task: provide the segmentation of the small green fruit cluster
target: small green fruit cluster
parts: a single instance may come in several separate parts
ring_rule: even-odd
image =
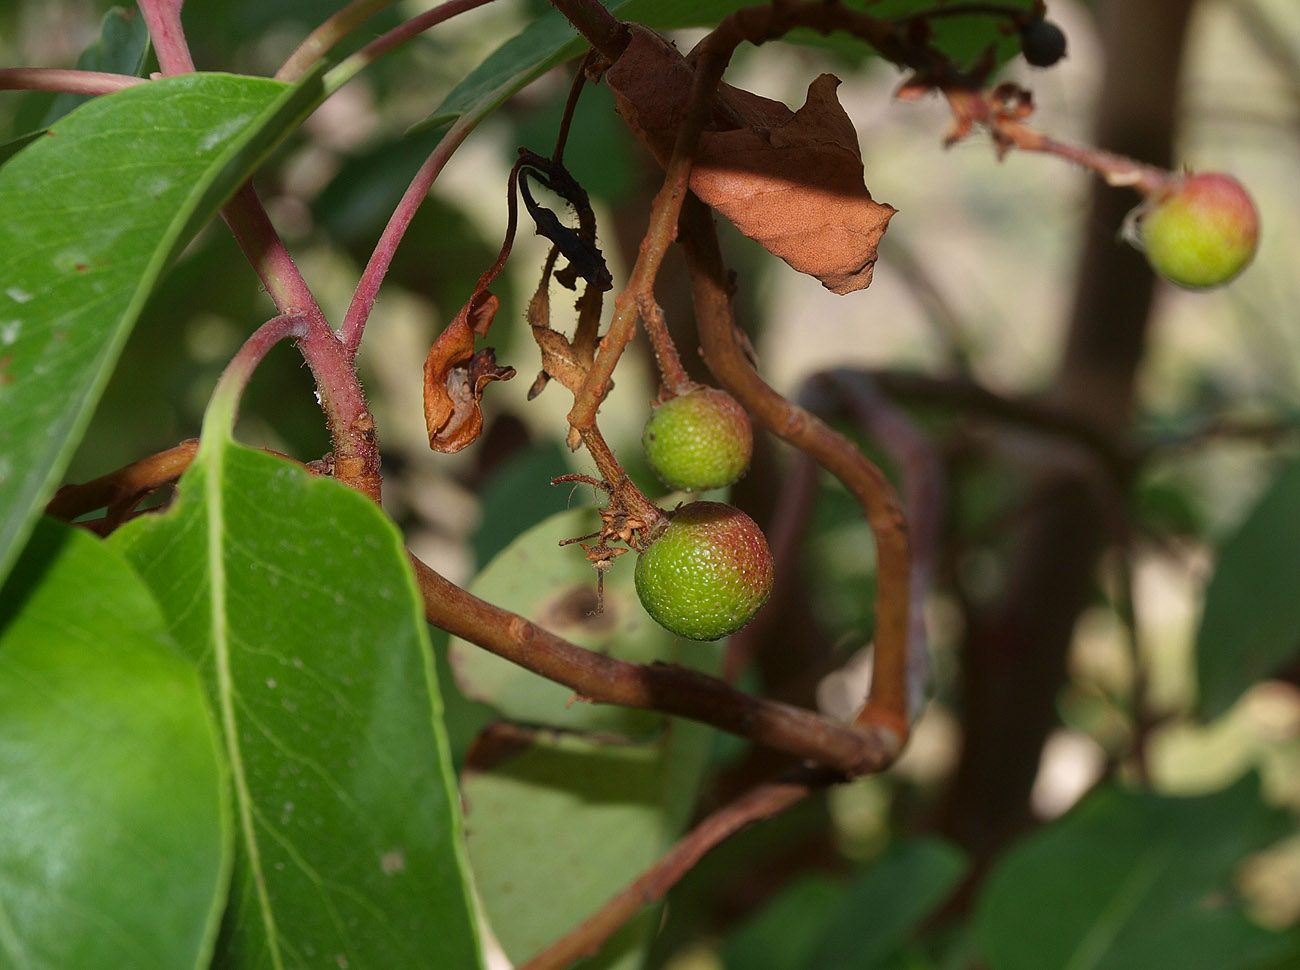
[[[1171,282],[1187,288],[1200,289],[1222,285],[1240,273],[1253,258],[1258,243],[1259,221],[1258,212],[1248,192],[1236,179],[1224,174],[1205,173],[1177,176],[1166,190],[1151,198],[1130,215],[1130,236],[1143,250],[1152,268]]]
[[[674,489],[696,492],[728,486],[739,479],[748,468],[753,446],[752,431],[747,414],[731,396],[715,388],[701,387],[656,405],[643,431],[642,444],[651,466],[666,485]]]
[[[657,622],[678,636],[695,640],[715,640],[740,630],[770,597],[774,579],[773,559],[762,531],[748,515],[727,504],[703,501],[688,504],[671,513],[668,527],[637,557],[634,580],[642,605]]]

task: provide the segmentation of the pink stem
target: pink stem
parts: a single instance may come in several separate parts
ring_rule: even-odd
[[[139,6],[146,23],[163,74],[169,76],[195,72],[195,66],[184,34],[180,15],[184,0],[139,0]]]
[[[480,119],[475,113],[463,116],[455,122],[414,176],[383,232],[360,279],[346,314],[340,335],[349,358],[354,357],[378,292],[397,248],[420,205],[447,161]]]
[[[246,258],[257,273],[281,313],[299,312],[324,321],[324,316],[287,249],[275,230],[250,181],[244,184],[221,212]]]
[[[148,82],[143,78],[104,72],[66,69],[22,68],[0,68],[0,90],[38,90],[90,95],[106,94]]]
[[[341,62],[328,73],[326,82],[327,88],[334,89],[391,50],[420,33],[454,16],[486,4],[492,0],[449,0],[444,3],[409,20],[384,34]]]
[[[277,80],[292,82],[297,80],[315,63],[352,30],[375,14],[396,2],[396,0],[355,0],[325,20],[303,40],[275,74]]]

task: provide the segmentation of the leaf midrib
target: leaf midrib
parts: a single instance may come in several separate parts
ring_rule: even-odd
[[[224,556],[224,505],[221,485],[226,442],[225,435],[210,433],[205,420],[204,444],[200,448],[200,458],[206,466],[204,486],[208,519],[207,555],[210,578],[210,634],[212,640],[218,700],[235,793],[240,827],[267,940],[267,945],[273,970],[283,970],[283,962],[256,834],[252,799],[243,765],[236,721],[233,677],[230,665],[230,643],[226,605],[226,582]]]

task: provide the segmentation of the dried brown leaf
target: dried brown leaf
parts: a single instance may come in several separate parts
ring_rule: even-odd
[[[856,132],[836,97],[837,78],[825,73],[811,83],[805,105],[793,113],[785,105],[727,85],[720,86],[709,126],[701,133],[689,186],[700,199],[726,216],[742,231],[797,270],[813,276],[838,295],[868,287],[877,255],[877,246],[895,209],[872,199],[865,185]],[[653,31],[633,24],[632,42],[605,74],[625,121],[664,164],[668,160],[691,93],[693,70],[677,50]]]
[[[430,446],[435,451],[450,453],[463,449],[481,434],[483,421],[480,404],[485,385],[497,380],[508,380],[516,374],[514,368],[497,366],[492,348],[474,351],[475,337],[485,335],[499,306],[498,298],[481,290],[474,295],[439,336],[427,356],[424,369],[424,407]]]

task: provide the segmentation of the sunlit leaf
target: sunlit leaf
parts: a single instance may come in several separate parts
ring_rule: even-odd
[[[206,967],[226,896],[232,834],[216,726],[195,668],[174,649],[153,596],[122,558],[86,532],[44,520],[0,595],[0,890],[0,966],[22,970],[45,968],[164,970]]]
[[[233,444],[221,435],[210,406],[199,457],[180,483],[178,500],[167,513],[135,521],[113,538],[154,589],[178,643],[199,663],[215,701],[233,769],[238,838],[231,901],[218,946],[219,965],[230,968],[323,965],[356,969],[478,967],[477,933],[468,887],[459,813],[420,602],[399,535],[377,506],[343,486],[283,460]]]
[[[166,265],[279,140],[321,97],[319,78],[313,75],[295,88],[262,78],[201,74],[161,80],[97,98],[74,111],[0,167],[0,366],[0,577],[14,560],[38,510],[52,492],[148,294]]]

